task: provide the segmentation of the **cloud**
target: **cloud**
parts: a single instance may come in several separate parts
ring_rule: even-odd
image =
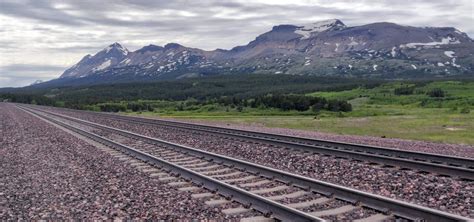
[[[12,65],[0,66],[0,87],[16,87],[21,86],[28,85],[32,83],[37,80],[49,80],[55,78],[57,73],[61,72],[67,67],[60,66],[42,65],[20,64],[10,64]]]
[[[163,45],[169,42],[176,42],[187,46],[211,50],[217,48],[230,48],[248,43],[258,35],[271,29],[272,26],[280,24],[297,24],[332,18],[339,18],[348,26],[384,21],[415,26],[453,26],[474,37],[474,21],[472,0],[449,1],[433,0],[402,0],[398,1],[378,0],[361,0],[357,1],[329,0],[233,0],[226,1],[214,0],[191,1],[187,0],[166,1],[162,0],[25,0],[0,0],[0,44],[3,48],[0,52],[0,67],[6,67],[21,64],[29,64],[33,67],[38,64],[53,67],[65,67],[72,66],[86,54],[92,54],[114,42],[119,42],[131,50],[135,50],[145,45],[152,44]],[[29,70],[28,73],[45,74],[42,66],[35,70]],[[44,69],[58,77],[63,70]],[[19,75],[27,71],[11,70],[10,74]],[[0,85],[6,85],[6,81],[0,79]]]

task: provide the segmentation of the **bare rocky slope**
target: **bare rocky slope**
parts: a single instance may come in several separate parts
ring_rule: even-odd
[[[383,22],[351,27],[346,26],[341,20],[333,19],[305,25],[278,25],[244,46],[238,46],[230,50],[219,49],[210,51],[187,47],[174,43],[170,43],[163,46],[150,45],[131,52],[118,43],[114,43],[94,55],[87,55],[78,63],[64,72],[61,77],[53,82],[81,82],[85,83],[110,82],[122,82],[164,79],[174,79],[221,74],[266,73],[300,75],[399,78],[434,77],[460,75],[472,75],[474,68],[474,41],[466,34],[454,28],[448,27],[412,27]]]

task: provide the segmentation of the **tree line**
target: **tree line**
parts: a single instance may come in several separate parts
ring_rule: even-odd
[[[279,94],[275,95],[270,95],[260,96],[250,99],[240,99],[236,97],[221,97],[218,101],[219,104],[225,105],[229,105],[238,107],[267,108],[277,108],[284,111],[296,110],[297,111],[306,111],[310,109],[316,112],[323,110],[325,110],[337,112],[341,111],[346,112],[352,111],[352,105],[346,101],[338,100],[328,100],[321,97],[317,97],[293,94],[289,94],[283,95]]]

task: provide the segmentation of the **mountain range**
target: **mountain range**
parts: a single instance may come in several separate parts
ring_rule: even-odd
[[[93,55],[86,55],[75,65],[66,70],[59,78],[39,85],[51,83],[78,84],[109,82],[122,82],[156,80],[165,80],[223,74],[264,73],[301,75],[364,77],[393,78],[409,78],[421,76],[440,77],[456,75],[472,75],[474,70],[474,41],[465,33],[451,27],[415,27],[383,22],[351,27],[336,19],[301,25],[276,25],[269,31],[260,35],[246,45],[235,47],[229,50],[218,49],[210,51],[187,47],[172,42],[163,46],[149,45],[135,51],[130,51],[118,43],[114,43]]]

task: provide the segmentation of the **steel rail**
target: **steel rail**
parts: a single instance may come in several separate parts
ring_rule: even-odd
[[[66,119],[86,125],[114,132],[121,135],[146,141],[152,143],[166,146],[172,149],[183,152],[200,156],[227,164],[238,168],[257,173],[269,178],[273,178],[321,193],[334,196],[339,199],[355,203],[359,203],[364,206],[384,212],[390,211],[396,216],[413,220],[440,221],[469,221],[471,219],[418,205],[389,198],[322,181],[307,177],[268,167],[238,159],[197,149],[166,141],[141,135],[131,132],[106,126],[80,119],[63,115],[35,109],[37,111],[46,113],[58,117]]]
[[[240,139],[244,138],[257,143],[265,143],[270,145],[286,147],[301,150],[320,153],[320,154],[331,155],[340,157],[377,163],[385,165],[398,166],[402,168],[410,168],[442,175],[462,178],[460,179],[474,180],[474,160],[472,159],[441,155],[399,150],[387,148],[381,148],[354,144],[342,143],[337,142],[337,145],[333,144],[333,148],[325,146],[318,146],[280,139],[279,137],[292,139],[294,140],[303,139],[313,141],[312,139],[286,136],[282,135],[230,129],[226,128],[175,122],[172,121],[156,120],[99,113],[99,115],[104,115],[113,118],[117,118],[132,122],[137,122],[154,125],[156,124],[165,125],[172,127],[183,128],[187,130],[197,130],[219,134],[236,139]],[[199,127],[184,126],[180,124],[195,126]],[[214,128],[218,130],[209,130]],[[234,133],[239,131],[239,134]],[[257,135],[264,135],[264,137]],[[161,124],[156,122],[162,122]],[[205,127],[205,129],[200,128]]]
[[[54,119],[52,118],[24,108],[19,108],[33,115],[35,115],[75,132],[81,135],[108,146],[117,148],[123,152],[141,160],[161,167],[169,169],[178,174],[182,177],[191,180],[195,183],[200,184],[210,190],[215,191],[223,195],[231,198],[247,205],[265,214],[274,216],[278,219],[285,221],[325,221],[324,219],[317,217],[269,199],[263,197],[240,188],[220,181],[211,177],[186,168],[165,160],[159,157],[151,155],[136,149],[116,142],[96,134],[89,132]]]
[[[464,166],[468,168],[474,168],[474,159],[438,154],[417,152],[390,148],[342,142],[301,137],[252,131],[237,129],[233,129],[215,126],[211,126],[199,124],[178,122],[174,121],[153,119],[125,116],[121,115],[100,113],[100,115],[108,116],[112,118],[118,118],[122,120],[141,122],[139,123],[166,125],[166,126],[175,127],[192,130],[199,130],[212,133],[218,133],[226,135],[236,135],[236,136],[262,140],[263,141],[275,141],[282,142],[282,146],[287,142],[292,145],[301,145],[302,147],[315,148],[322,146],[326,148],[332,147],[353,150],[358,152],[362,152],[407,158],[422,161],[422,160],[429,161],[436,163],[445,163],[454,166]]]

